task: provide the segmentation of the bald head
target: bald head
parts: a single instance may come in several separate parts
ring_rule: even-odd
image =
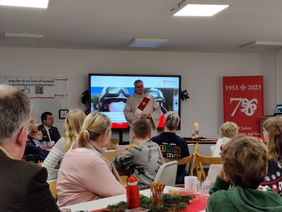
[[[0,84],[0,144],[6,143],[17,134],[24,125],[28,124],[30,117],[30,98],[23,92],[18,90],[14,87],[9,85]]]

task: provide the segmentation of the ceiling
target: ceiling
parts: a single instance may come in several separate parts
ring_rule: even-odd
[[[265,41],[282,42],[282,0],[232,0],[232,6],[215,16],[210,18],[173,17],[170,11],[174,7],[182,0],[68,0],[50,0],[48,10],[11,7],[6,7],[0,6],[0,46],[23,46],[43,48],[71,48],[94,49],[133,49],[128,47],[129,42],[136,37],[159,38],[167,38],[169,41],[158,50],[169,51],[192,51],[196,50],[203,51],[217,50],[230,51],[240,51],[240,46],[251,41]],[[17,39],[5,39],[4,32],[22,32],[43,34],[44,38],[40,42]]]

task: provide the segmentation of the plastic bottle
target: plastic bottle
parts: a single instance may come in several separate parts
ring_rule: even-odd
[[[127,209],[132,209],[139,208],[140,206],[140,197],[138,185],[138,182],[136,178],[137,177],[131,176],[127,179],[126,195],[127,199]]]

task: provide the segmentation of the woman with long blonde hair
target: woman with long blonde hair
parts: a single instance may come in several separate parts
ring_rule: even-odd
[[[68,113],[63,125],[64,131],[64,137],[60,138],[59,140],[52,149],[43,163],[42,166],[47,168],[48,172],[48,178],[57,177],[55,176],[51,176],[54,171],[53,171],[58,165],[58,164],[63,158],[65,154],[72,146],[77,140],[81,127],[86,116],[84,112],[82,110],[78,109],[72,109]]]
[[[102,154],[104,148],[105,148],[111,137],[111,123],[109,118],[105,115],[98,112],[90,113],[85,119],[78,138],[78,147],[72,149],[67,152],[61,165],[57,181],[58,203],[60,206],[64,206],[112,196],[125,193],[125,188],[121,185],[119,175],[114,167]]]
[[[275,117],[267,119],[263,124],[263,133],[264,139],[267,144],[268,152],[268,172],[264,182],[261,185],[266,186],[272,189],[281,195],[282,195],[282,185],[281,187],[282,181],[282,117],[277,116],[279,117]]]

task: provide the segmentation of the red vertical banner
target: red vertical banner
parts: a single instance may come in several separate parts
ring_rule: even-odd
[[[256,136],[260,136],[260,117],[264,115],[263,98],[263,76],[236,76],[232,77],[223,77],[224,118],[224,122],[229,121],[235,122],[240,128],[240,133],[244,133],[250,135]]]

